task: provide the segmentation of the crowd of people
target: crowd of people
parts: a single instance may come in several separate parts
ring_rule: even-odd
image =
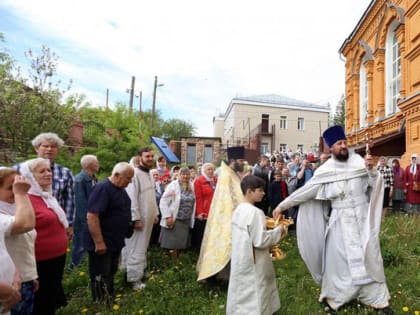
[[[119,268],[125,270],[127,281],[133,290],[146,289],[147,252],[150,246],[159,246],[175,259],[186,250],[195,250],[199,255],[197,266],[198,281],[229,280],[227,314],[259,313],[271,314],[281,307],[275,282],[265,280],[274,272],[268,248],[280,241],[287,232],[287,227],[280,224],[278,228],[266,230],[265,216],[292,218],[295,223],[300,253],[314,279],[321,287],[320,301],[325,303],[328,310],[334,311],[354,298],[393,315],[388,303],[389,294],[385,281],[379,246],[379,226],[388,210],[420,213],[420,166],[417,155],[412,155],[410,164],[404,169],[397,158],[389,165],[386,157],[380,157],[376,166],[370,153],[363,158],[356,154],[349,154],[343,129],[335,125],[323,134],[331,154],[322,153],[316,158],[313,153],[274,152],[270,155],[262,155],[258,161],[245,161],[243,154],[228,151],[228,160],[217,167],[211,163],[191,166],[173,165],[170,169],[164,156],[156,156],[152,147],[144,147],[128,162],[117,162],[109,177],[99,182],[96,177],[101,163],[95,155],[83,155],[80,161],[81,171],[74,177],[70,169],[54,162],[63,142],[55,133],[42,133],[31,142],[38,157],[13,166],[0,169],[0,312],[15,314],[52,314],[67,303],[62,284],[67,248],[71,244],[68,270],[79,268],[87,255],[92,300],[110,302],[114,294],[114,277]]]

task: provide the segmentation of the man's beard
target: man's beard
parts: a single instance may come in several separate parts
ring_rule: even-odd
[[[235,162],[234,166],[234,170],[237,172],[243,172],[244,168],[242,164],[240,164],[237,162]]]
[[[348,160],[349,156],[349,154],[347,151],[345,154],[341,153],[336,154],[335,157],[338,161],[344,162]]]

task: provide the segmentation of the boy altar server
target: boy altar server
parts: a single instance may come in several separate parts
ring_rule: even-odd
[[[230,315],[235,314],[241,315],[246,314],[271,314],[280,309],[280,303],[278,291],[276,284],[276,276],[269,251],[270,247],[278,243],[287,233],[287,228],[279,226],[271,230],[266,230],[266,219],[263,211],[254,206],[255,203],[261,201],[264,195],[265,182],[261,178],[251,175],[243,178],[241,182],[241,189],[244,195],[245,202],[240,203],[232,214],[232,239],[231,270],[229,282],[226,313]]]

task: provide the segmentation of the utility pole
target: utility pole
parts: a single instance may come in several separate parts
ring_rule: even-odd
[[[109,95],[109,90],[107,87],[106,92],[106,109],[108,109]]]
[[[159,77],[155,76],[154,85],[153,95],[152,110],[152,116],[151,129],[153,133],[154,127],[155,118],[156,104],[156,93],[157,87],[160,87],[165,85],[163,84],[158,84],[158,78]]]
[[[141,131],[141,127],[142,113],[142,91],[140,91],[139,94],[139,112],[138,116],[139,124],[139,131]]]
[[[135,76],[132,76],[131,85],[130,93],[129,106],[129,110],[131,114],[133,107],[134,90],[135,84]]]
[[[155,76],[154,83],[153,97],[152,108],[152,115],[151,130],[153,133],[154,128],[155,112],[156,93],[157,87],[157,76]]]

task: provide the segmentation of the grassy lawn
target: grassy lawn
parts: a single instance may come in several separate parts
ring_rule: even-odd
[[[86,261],[81,268],[65,274],[64,285],[69,304],[57,312],[58,315],[91,314],[101,315],[114,314],[225,314],[227,291],[227,283],[212,283],[200,284],[196,282],[195,265],[199,254],[189,251],[175,260],[167,253],[159,248],[152,248],[149,253],[149,264],[146,290],[134,291],[126,285],[123,272],[118,272],[115,283],[118,294],[113,305],[109,308],[100,304],[92,304],[91,301]],[[384,261],[388,287],[391,294],[391,304],[396,314],[419,314],[420,308],[420,238],[419,234],[420,218],[401,214],[389,214],[382,225],[381,238],[382,253]],[[280,246],[287,254],[286,259],[274,263],[276,269],[277,281],[281,303],[280,314],[294,314],[298,315],[325,314],[321,305],[317,301],[320,290],[312,279],[299,255],[294,231],[290,231],[289,235]],[[340,310],[339,314],[379,314],[374,310],[361,305],[355,301]]]

